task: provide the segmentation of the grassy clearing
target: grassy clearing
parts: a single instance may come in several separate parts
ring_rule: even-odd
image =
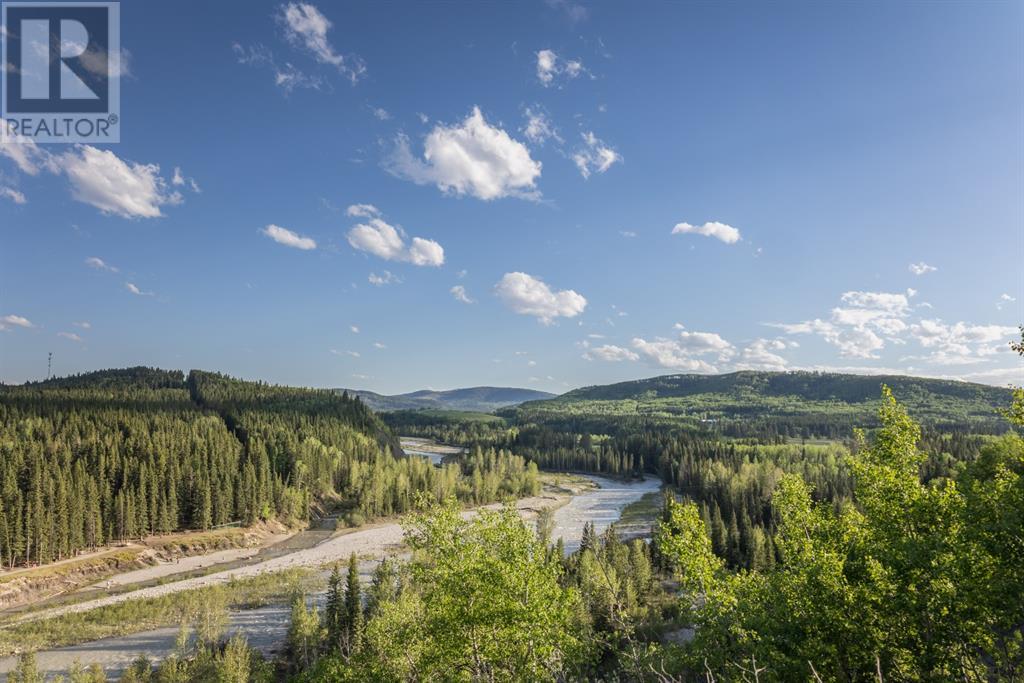
[[[662,510],[663,495],[661,491],[654,491],[645,494],[638,500],[631,503],[624,508],[619,519],[616,523],[616,528],[622,531],[627,532],[646,529],[657,519]]]
[[[296,593],[318,589],[322,581],[314,572],[304,569],[293,569],[232,581],[222,584],[145,599],[127,601],[83,612],[78,612],[24,623],[0,629],[0,657],[27,651],[60,647],[194,621],[213,608],[239,609],[256,607],[287,599]]]

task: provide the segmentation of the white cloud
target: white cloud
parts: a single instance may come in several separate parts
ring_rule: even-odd
[[[913,274],[918,276],[937,271],[937,267],[932,266],[922,261],[920,262],[909,264],[908,269]]]
[[[959,322],[949,325],[938,319],[923,319],[910,326],[910,333],[922,347],[932,350],[930,354],[921,359],[934,364],[948,365],[970,364],[983,361],[986,357],[1007,349],[1009,346],[991,347],[996,343],[1010,341],[1017,333],[1017,328],[1003,325],[981,325]]]
[[[727,244],[734,244],[741,239],[740,231],[732,226],[719,222],[707,222],[701,226],[696,226],[683,222],[676,225],[671,232],[671,234],[693,234],[715,238]]]
[[[608,146],[592,132],[586,132],[581,134],[585,144],[577,149],[572,158],[584,179],[589,178],[593,172],[604,173],[614,164],[622,161],[622,157],[613,149]]]
[[[0,319],[0,329],[8,329],[9,326],[19,327],[27,329],[36,327],[31,321],[24,317],[19,315],[9,314]]]
[[[632,340],[632,347],[656,366],[677,370],[704,373],[716,373],[717,369],[702,359],[693,357],[690,352],[677,341],[661,338],[650,341],[638,337]]]
[[[837,347],[843,357],[871,358],[877,358],[876,352],[884,348],[884,340],[871,330],[861,327],[846,327],[818,319],[792,324],[778,324],[772,325],[781,329],[788,334],[815,334],[822,337],[825,341]]]
[[[368,282],[375,286],[383,286],[393,284],[399,284],[403,281],[389,271],[385,270],[379,275],[373,272],[370,273],[368,277]]]
[[[392,118],[391,114],[384,108],[377,107],[372,109],[373,114],[378,120],[382,121],[386,121]]]
[[[150,218],[163,216],[160,206],[180,204],[183,200],[181,194],[168,188],[168,183],[160,174],[160,167],[155,164],[142,164],[124,161],[111,151],[98,149],[88,145],[78,145],[57,156],[37,146],[33,141],[22,138],[21,142],[0,143],[0,154],[13,160],[22,172],[33,176],[43,169],[55,174],[64,173],[70,183],[73,198],[98,208],[101,212],[128,218]]]
[[[126,282],[125,287],[128,291],[135,295],[140,296],[153,296],[155,292],[141,290],[138,286],[131,282]]]
[[[365,74],[366,69],[361,59],[356,56],[343,56],[337,52],[327,38],[327,34],[332,24],[313,4],[301,3],[288,3],[283,7],[279,18],[284,26],[286,38],[292,43],[308,50],[318,62],[334,66],[354,84]]]
[[[381,342],[377,341],[376,340],[373,344],[374,348],[381,350],[386,349],[386,345]]]
[[[120,271],[118,268],[110,265],[98,257],[87,257],[84,262],[87,266],[100,270],[103,270],[116,273]]]
[[[184,176],[180,168],[181,167],[175,167],[171,182],[176,187],[188,186],[194,193],[200,193],[201,189],[196,181],[192,178]]]
[[[360,352],[349,350],[344,350],[330,349],[331,354],[340,356],[345,355],[355,358],[360,358],[361,356]]]
[[[311,250],[316,249],[316,242],[312,238],[301,236],[293,231],[273,224],[268,224],[261,232],[274,241],[285,246],[302,250]]]
[[[902,360],[918,360],[935,365],[964,365],[986,362],[1005,348],[997,342],[1004,342],[1014,336],[1017,328],[1001,325],[983,325],[960,322],[948,324],[938,319],[910,319],[914,310],[908,300],[917,293],[911,289],[905,293],[850,291],[841,296],[841,306],[832,309],[831,319],[814,319],[792,324],[769,324],[791,334],[814,334],[838,348],[841,356],[859,358],[879,358],[878,353],[889,343],[903,345],[913,340],[930,353],[924,355],[908,355]]]
[[[347,207],[346,214],[351,217],[364,217],[366,218],[379,217],[381,213],[379,209],[371,204],[354,204]]]
[[[510,309],[517,313],[536,317],[545,325],[550,324],[558,317],[575,317],[584,311],[587,301],[583,296],[572,290],[553,291],[548,285],[541,280],[523,272],[511,272],[504,275],[495,288],[497,294]]]
[[[91,329],[91,323],[87,321],[79,321],[71,323],[75,326],[86,330]]]
[[[83,341],[82,337],[75,333],[63,331],[57,333],[57,336],[79,343]]]
[[[262,45],[251,46],[247,48],[235,42],[232,47],[237,59],[238,63],[256,66],[267,66],[273,71],[275,84],[283,90],[286,95],[298,88],[320,90],[324,85],[323,79],[316,75],[307,74],[292,64],[287,62],[282,65],[278,64],[272,51]]]
[[[31,175],[36,175],[41,168],[47,168],[52,171],[57,172],[53,165],[53,156],[35,143],[33,140],[19,134],[14,136],[10,142],[0,142],[0,155],[11,159],[22,172]],[[0,126],[7,127],[7,122],[0,117]]]
[[[126,162],[109,150],[100,150],[88,145],[80,145],[54,159],[70,180],[73,199],[96,207],[105,214],[112,214],[127,218],[151,218],[163,216],[160,206],[180,204],[182,199],[178,192],[169,192],[165,180],[159,175],[160,169],[158,165]]]
[[[0,197],[5,197],[17,204],[22,205],[27,203],[27,200],[24,194],[10,187],[4,186],[0,186]]]
[[[386,260],[404,262],[419,266],[441,266],[444,262],[444,251],[441,245],[433,240],[417,237],[413,237],[410,243],[406,244],[403,232],[378,217],[373,217],[365,223],[358,224],[348,231],[347,240],[353,248],[372,254]]]
[[[562,58],[556,53],[548,48],[536,52],[536,76],[543,86],[548,87],[562,80],[572,80],[587,72],[582,62],[577,59],[569,60]]]
[[[1001,310],[1007,304],[1011,303],[1016,302],[1016,298],[1007,293],[1002,293],[999,300],[996,304],[996,309]]]
[[[588,360],[592,360],[596,359],[610,362],[635,361],[639,359],[638,354],[626,348],[613,345],[608,344],[597,347],[589,348],[582,356]]]
[[[526,125],[522,130],[527,139],[534,144],[542,144],[549,139],[554,139],[561,144],[562,140],[554,126],[545,112],[537,104],[532,108],[528,107],[523,111],[527,121]]]
[[[628,238],[633,238],[637,237],[637,233],[635,231],[627,230],[622,230],[618,232],[622,236]]]
[[[388,163],[388,169],[396,175],[420,184],[434,184],[444,193],[459,195],[467,194],[482,200],[490,200],[510,196],[533,199],[539,196],[535,184],[541,173],[542,164],[532,159],[526,146],[511,137],[502,129],[488,124],[477,106],[463,122],[448,127],[438,123],[425,139],[423,159],[416,158],[410,150],[408,138],[403,135],[398,138],[396,149]]]
[[[449,290],[453,297],[458,301],[465,304],[471,304],[475,303],[475,300],[469,297],[465,287],[461,285],[455,285]]]
[[[736,365],[737,369],[773,371],[783,371],[787,369],[788,361],[777,353],[784,350],[789,346],[783,341],[776,339],[767,339],[759,338],[750,343],[741,353],[740,358]]]
[[[359,327],[355,325],[350,325],[350,330],[351,332],[356,334],[360,333],[360,329]]]

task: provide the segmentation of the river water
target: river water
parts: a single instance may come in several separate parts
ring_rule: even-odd
[[[143,654],[152,661],[159,661],[173,652],[178,631],[177,627],[168,627],[36,653],[39,670],[50,678],[69,669],[76,660],[86,665],[97,663],[105,669],[109,680],[116,680],[131,662]],[[563,538],[567,553],[579,548],[584,523],[593,522],[598,535],[618,519],[627,505],[660,488],[661,483],[651,477],[641,482],[622,482],[588,475],[599,487],[578,494],[555,512],[552,539]],[[290,609],[282,604],[231,612],[228,634],[243,633],[251,646],[270,655],[283,645],[288,630]],[[321,550],[324,555],[339,553],[337,557],[347,557],[349,546],[361,557],[372,554],[370,544],[363,545],[362,537],[373,534],[373,545],[381,543],[392,548],[402,539],[399,525],[388,525],[331,538],[315,548],[301,550],[273,560],[282,567],[303,565],[298,556]],[[18,663],[15,657],[0,658],[0,681],[6,681],[7,675]],[[376,561],[362,563],[360,568],[364,583],[368,581]],[[329,548],[344,543],[346,548]],[[236,572],[245,575],[246,567]]]

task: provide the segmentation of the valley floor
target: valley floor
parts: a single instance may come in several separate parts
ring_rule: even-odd
[[[257,563],[80,602],[46,609],[23,615],[18,621],[46,619],[72,612],[83,612],[127,601],[172,594],[227,582],[234,578],[243,578],[297,568],[320,569],[335,562],[344,561],[353,552],[361,559],[360,570],[367,582],[380,557],[402,553],[402,527],[396,522],[369,525],[329,536],[315,546],[300,549]],[[540,495],[517,501],[516,506],[525,519],[533,518],[543,508],[555,508],[553,538],[564,538],[567,552],[578,547],[584,523],[592,521],[598,534],[617,520],[625,507],[658,490],[662,484],[654,479],[628,483],[590,476],[544,475],[545,489]],[[65,671],[77,660],[84,664],[97,663],[115,677],[141,653],[154,660],[162,659],[174,649],[178,628],[169,626],[143,632],[38,652],[39,671],[51,674]],[[271,605],[252,609],[232,612],[228,633],[242,632],[253,647],[271,653],[283,642],[288,626],[288,606]],[[0,658],[0,681],[16,666],[16,657]],[[126,582],[151,577],[134,571],[110,581]],[[214,557],[208,556],[203,559],[212,564]]]

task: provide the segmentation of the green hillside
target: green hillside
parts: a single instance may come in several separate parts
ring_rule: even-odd
[[[744,371],[722,375],[669,375],[608,385],[580,388],[549,400],[530,402],[504,414],[513,415],[521,422],[573,416],[636,418],[684,421],[784,420],[801,422],[818,421],[867,425],[874,424],[878,397],[882,385],[888,385],[899,399],[923,422],[935,424],[982,424],[992,427],[1002,422],[998,410],[1009,406],[1011,393],[1008,389],[973,383],[902,376],[876,376],[807,372],[764,372]]]

